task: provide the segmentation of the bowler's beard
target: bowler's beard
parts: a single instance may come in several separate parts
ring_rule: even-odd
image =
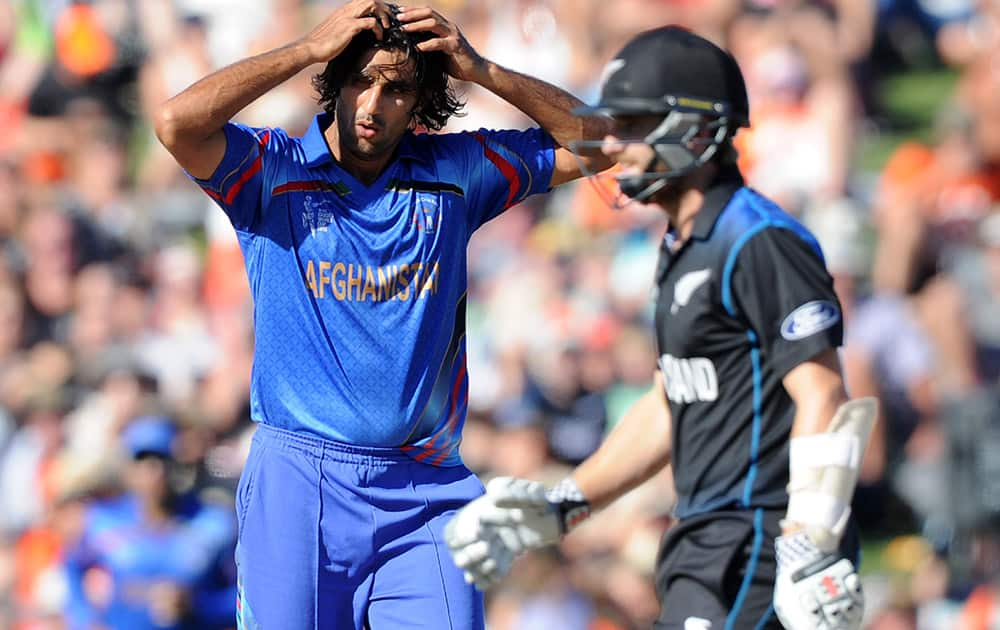
[[[390,138],[386,133],[386,127],[383,120],[376,117],[361,117],[349,120],[346,116],[336,116],[336,122],[341,142],[341,149],[361,159],[376,159],[393,150],[399,138]],[[357,135],[356,125],[364,122],[378,124],[380,128],[380,137],[373,141],[362,138]]]

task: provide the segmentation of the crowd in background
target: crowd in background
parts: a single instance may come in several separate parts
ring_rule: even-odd
[[[0,628],[229,628],[235,603],[233,494],[253,430],[248,403],[253,323],[241,253],[225,216],[184,175],[151,134],[149,113],[155,105],[217,67],[299,37],[337,3],[317,0],[5,0],[0,3]],[[886,629],[1000,628],[1000,153],[1000,0],[438,0],[430,3],[459,24],[482,55],[595,100],[601,68],[630,35],[659,24],[681,23],[731,49],[746,74],[754,125],[736,138],[747,182],[802,218],[819,237],[843,303],[847,342],[842,356],[852,395],[880,395],[882,420],[868,451],[855,507],[864,532],[868,628]],[[501,473],[552,481],[591,453],[633,400],[648,387],[656,364],[649,291],[665,218],[642,208],[608,209],[599,180],[579,182],[521,204],[481,229],[470,246],[468,325],[470,409],[461,450],[468,466],[485,477]],[[671,524],[672,487],[668,468],[550,550],[524,558],[486,601],[489,629],[623,629],[648,627],[658,611],[652,580],[659,538]],[[950,94],[942,94],[931,141],[904,141],[875,169],[862,167],[859,153],[865,141],[899,124],[878,98],[888,77],[927,67],[946,69],[956,77]],[[306,72],[251,105],[238,120],[302,133],[317,109]],[[445,130],[526,127],[532,123],[489,93],[466,87],[467,113]]]

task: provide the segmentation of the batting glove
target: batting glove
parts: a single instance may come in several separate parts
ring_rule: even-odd
[[[589,505],[570,477],[550,490],[537,482],[509,477],[497,477],[486,486],[486,495],[471,502],[459,511],[445,528],[445,538],[457,566],[463,570],[467,581],[484,590],[498,583],[508,572],[515,556],[524,551],[556,543],[563,535],[585,519],[590,513]]]
[[[851,561],[836,554],[823,553],[804,531],[776,538],[777,575],[773,599],[776,615],[787,630],[857,630],[861,625],[864,608],[864,599],[860,579],[856,569]]]
[[[474,584],[478,589],[484,591],[499,583],[508,572],[516,553],[516,538],[505,532],[507,540],[502,539],[497,526],[486,523],[484,517],[498,509],[487,495],[474,500],[458,511],[445,527],[444,536],[456,565],[463,571],[466,582]]]

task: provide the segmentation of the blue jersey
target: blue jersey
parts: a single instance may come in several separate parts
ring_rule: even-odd
[[[225,210],[236,230],[244,257],[254,303],[256,352],[251,384],[251,416],[256,420],[280,428],[356,445],[404,448],[418,460],[446,466],[459,463],[457,448],[469,398],[465,351],[466,253],[469,237],[480,225],[532,194],[548,191],[554,163],[553,140],[540,129],[431,135],[406,133],[395,158],[375,182],[365,187],[333,160],[322,132],[332,120],[321,113],[302,138],[290,137],[281,129],[226,125],[227,153],[211,178],[197,182]]]
[[[170,628],[181,630],[192,628],[224,628],[230,625],[236,590],[231,559],[237,532],[231,511],[221,506],[207,505],[189,497],[180,501],[178,512],[170,522],[153,524],[143,522],[140,505],[132,495],[126,495],[112,500],[93,504],[87,512],[83,534],[77,544],[66,552],[65,566],[71,594],[66,613],[70,628],[89,628],[94,625],[141,630],[164,627],[155,622],[150,612],[154,586],[164,581],[186,589],[191,597],[191,618]],[[93,603],[84,593],[85,573],[94,568],[107,572],[112,584],[110,601]]]

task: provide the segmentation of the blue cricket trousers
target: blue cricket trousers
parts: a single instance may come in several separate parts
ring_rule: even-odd
[[[480,630],[484,628],[483,599],[453,563],[443,538],[443,528],[457,509],[484,492],[480,480],[464,466],[438,467],[418,462],[398,449],[361,447],[332,442],[259,424],[237,491],[239,537],[236,555],[239,581],[237,624],[241,630],[378,629],[410,628]]]

